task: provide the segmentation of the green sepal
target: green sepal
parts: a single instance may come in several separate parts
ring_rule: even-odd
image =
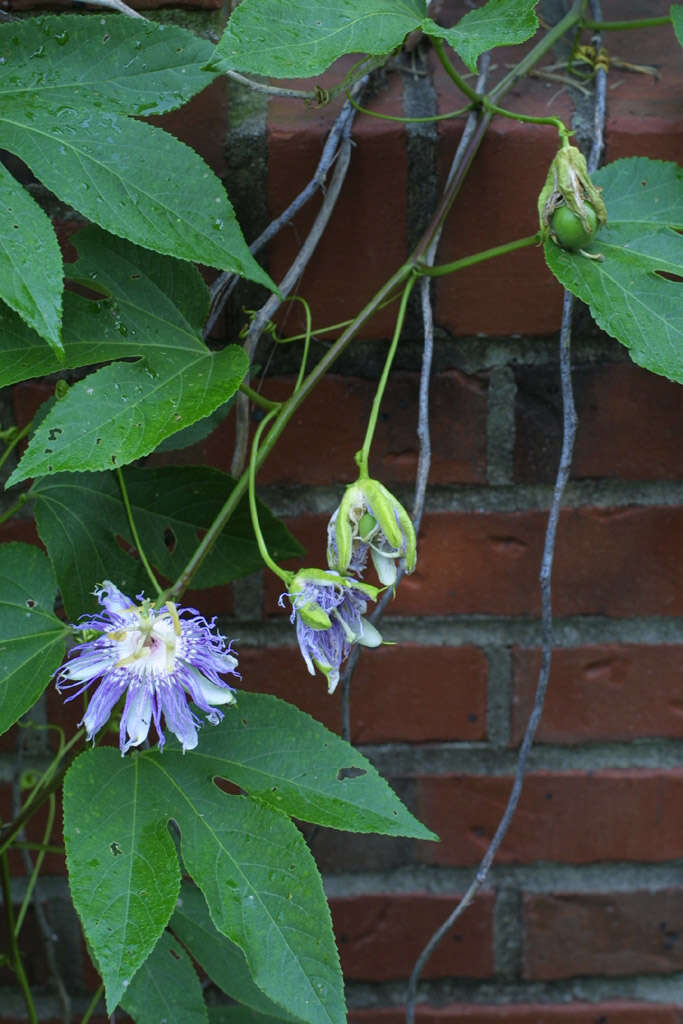
[[[329,616],[316,601],[309,601],[297,606],[296,610],[305,624],[314,630],[319,631],[326,630],[331,627],[331,621]]]
[[[376,601],[381,589],[353,578],[339,574],[334,571],[322,570],[314,568],[306,568],[298,571],[291,584],[290,596],[295,596],[303,590],[307,582],[312,582],[322,585],[347,587],[359,590],[373,601]]]
[[[368,479],[363,482],[363,487],[366,497],[368,507],[376,520],[384,536],[390,545],[397,550],[402,551],[404,538],[395,517],[399,510],[403,511],[402,507],[389,491],[379,481]]]

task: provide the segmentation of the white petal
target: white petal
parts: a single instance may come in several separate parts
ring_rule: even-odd
[[[144,742],[148,735],[152,717],[152,696],[151,691],[147,686],[141,685],[133,696],[128,707],[124,709],[126,731],[129,737],[126,747],[137,746]]]
[[[67,679],[79,682],[89,679],[93,680],[112,668],[115,661],[110,652],[100,657],[87,656],[75,658],[62,669],[60,675],[61,680]]]
[[[219,652],[212,655],[221,665],[217,669],[218,672],[232,672],[238,665],[238,659],[232,655]]]
[[[227,687],[223,688],[218,686],[207,679],[199,672],[194,673],[197,686],[200,690],[208,705],[213,705],[230,704],[235,703],[236,699],[232,690]]]
[[[375,549],[371,547],[371,557],[380,581],[383,586],[392,586],[396,582],[397,574],[397,570],[395,558],[383,555]]]
[[[362,631],[358,641],[362,646],[371,647],[376,647],[382,645],[382,639],[381,635],[374,625],[365,619],[362,619]]]

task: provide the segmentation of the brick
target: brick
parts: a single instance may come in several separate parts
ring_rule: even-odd
[[[526,863],[536,861],[585,864],[603,861],[642,861],[656,863],[683,856],[683,824],[673,812],[683,798],[683,768],[666,771],[635,769],[580,773],[566,772],[532,773],[526,777],[520,802],[496,861],[500,863]],[[416,854],[423,862],[444,865],[467,865],[479,863],[502,815],[511,787],[511,778],[451,774],[439,776],[418,776],[414,781],[417,788],[416,815],[440,835],[441,843],[419,843]]]
[[[0,525],[0,543],[13,542],[19,542],[41,546],[33,520],[17,518],[13,518]]]
[[[643,645],[599,645],[572,649],[556,649],[553,653],[549,686],[537,739],[549,743],[572,743],[588,741],[614,741],[648,737],[680,738],[683,734],[683,703],[681,696],[683,649],[680,645],[647,646]],[[516,649],[513,655],[514,693],[511,712],[513,744],[520,741],[532,706],[540,664],[539,651]]]
[[[470,646],[455,648],[433,648],[402,644],[363,652],[353,678],[351,693],[352,743],[467,741],[486,739],[487,661],[482,651]],[[297,648],[256,648],[240,647],[239,655],[243,689],[271,693],[294,704],[337,732],[341,730],[341,689],[329,696],[322,675],[310,676]]]
[[[430,937],[443,922],[460,898],[455,894],[409,893],[369,894],[331,901],[331,910],[344,976],[350,980],[385,981],[408,977],[420,952]],[[443,940],[426,966],[423,978],[454,977],[484,978],[493,975],[493,893],[486,893],[474,911],[470,908]]]
[[[309,485],[346,484],[358,476],[353,456],[361,446],[376,389],[376,381],[327,374],[291,420],[282,439],[259,472],[260,484],[305,483]],[[485,379],[451,371],[435,375],[431,387],[432,428],[432,458],[430,478],[435,484],[482,483],[486,482],[486,438],[487,388]],[[417,426],[418,376],[395,371],[390,378],[373,444],[371,464],[372,474],[388,484],[414,482],[418,458]],[[201,445],[154,458],[160,464],[170,464],[179,457],[184,464],[210,464],[228,472],[234,444],[234,416],[229,416]],[[292,376],[265,379],[262,393],[277,401],[289,397],[296,381]]]
[[[683,1015],[677,1006],[616,1000],[607,1002],[593,1003],[572,1002],[567,1004],[469,1005],[463,1004],[451,1004],[437,1008],[418,1003],[415,1016],[418,1024],[501,1024],[603,1024],[681,1024]],[[402,1008],[353,1009],[349,1015],[349,1024],[404,1024],[405,1014]]]
[[[574,368],[573,379],[579,422],[571,473],[574,479],[602,477],[642,480],[679,479],[683,476],[683,456],[679,439],[683,428],[683,405],[677,384],[628,362],[609,365]],[[525,367],[516,369],[517,397],[516,402],[515,477],[522,482],[554,481],[558,463],[561,441],[561,404],[558,367]]]
[[[555,615],[605,615],[617,618],[644,615],[683,615],[683,581],[677,567],[683,562],[683,509],[674,507],[628,507],[614,508],[574,508],[564,510],[560,518],[553,581]],[[540,610],[539,572],[547,514],[544,510],[503,513],[437,513],[425,516],[419,540],[417,572],[402,581],[391,609],[391,615],[436,615],[459,614],[538,615]],[[305,515],[285,521],[307,550],[305,565],[325,565],[325,536],[327,517]],[[266,574],[266,614],[277,614],[277,599],[282,590],[280,581]],[[302,564],[292,560],[292,568]]]
[[[564,510],[560,518],[553,582],[555,614],[559,616],[599,614],[617,617],[644,615],[676,616],[683,613],[683,585],[678,568],[683,558],[683,508],[581,508]],[[547,513],[541,510],[516,513],[443,513],[426,516],[418,546],[418,571],[402,582],[391,614],[471,614],[538,615],[540,610],[539,571]]]
[[[343,190],[323,237],[297,288],[297,293],[305,296],[312,309],[314,328],[343,321],[359,311],[407,257],[408,245],[406,194],[408,166],[405,127],[399,123],[359,116],[353,128],[354,148]],[[278,216],[307,184],[317,166],[326,134],[339,108],[338,101],[325,108],[313,109],[297,101],[274,96],[269,106],[268,158],[269,166],[269,206],[272,216]],[[275,281],[280,281],[309,231],[320,203],[316,198],[269,244],[268,269]],[[403,115],[400,75],[389,75],[387,86],[367,103],[380,113]],[[395,306],[377,314],[361,334],[365,338],[380,338],[389,335],[394,323]],[[315,79],[325,87],[339,82],[358,58],[350,57],[338,61],[330,72]],[[289,304],[280,325],[284,331],[298,331],[302,324],[299,311]],[[296,87],[311,89],[311,81],[293,83]],[[390,174],[377,173],[379,168],[391,168]]]
[[[683,889],[633,892],[526,894],[523,903],[524,940],[523,977],[528,980],[547,980],[589,975],[614,976],[657,973],[673,973],[683,969]]]

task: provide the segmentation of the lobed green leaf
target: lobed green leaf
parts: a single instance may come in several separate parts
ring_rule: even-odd
[[[132,1017],[137,1024],[157,1024],[164,1021],[177,1021],[183,1024],[208,1024],[208,1015],[199,978],[185,950],[165,931],[156,945],[125,991],[121,999],[121,1008]]]
[[[124,18],[119,14],[84,16],[80,14],[60,14],[6,22],[0,25],[0,42],[3,58],[0,92],[2,103],[14,97],[29,103],[34,97],[55,106],[64,118],[77,107],[139,115],[161,114],[182,105],[211,82],[214,76],[202,69],[213,48],[208,41],[181,27],[159,24],[143,19]]]
[[[229,270],[274,289],[273,282],[249,252],[230,202],[219,179],[196,152],[163,130],[114,112],[92,108],[67,107],[38,96],[19,96],[6,97],[0,110],[0,146],[18,155],[48,188],[95,223],[116,235],[157,252]]]
[[[94,586],[106,578],[113,579],[122,591],[130,595],[150,588],[140,562],[121,547],[120,538],[131,546],[133,542],[119,487],[113,474],[73,473],[44,478],[32,487],[37,528],[55,567],[66,611],[71,619],[95,610]],[[124,474],[134,519],[144,549],[154,568],[168,581],[176,578],[196,548],[205,529],[210,525],[234,486],[234,480],[218,470],[206,467],[172,467],[164,468],[128,468]],[[239,505],[192,584],[199,588],[226,584],[263,566],[245,498]],[[283,524],[259,502],[259,520],[270,551],[278,561],[301,553],[301,548]]]
[[[330,4],[322,4],[315,0],[243,0],[232,13],[226,29],[208,65],[211,71],[239,70],[274,77],[307,77],[321,73],[340,56],[347,53],[386,54],[399,46],[407,34],[418,27],[426,12],[425,0],[343,0]]]
[[[249,972],[245,958],[240,948],[219,932],[212,922],[206,902],[199,890],[189,882],[183,882],[177,908],[170,922],[170,927],[213,982],[227,994],[256,1013],[260,1020],[263,1013],[270,1021],[274,1018],[279,1021],[296,1021],[300,1019],[267,998],[254,983]]]
[[[683,296],[680,289],[683,275],[683,170],[675,164],[640,158],[617,160],[596,172],[592,180],[602,188],[609,221],[594,237],[587,252],[604,256],[602,262],[563,250],[550,241],[545,244],[546,261],[551,270],[563,285],[588,304],[598,325],[628,348],[635,363],[683,384]]]
[[[37,547],[22,543],[5,543],[0,548],[0,733],[4,732],[32,707],[45,689],[64,656],[67,628],[53,613],[57,590],[55,575],[45,554]]]
[[[71,892],[105,984],[108,1008],[111,1012],[154,947],[173,912],[178,897],[180,870],[167,822],[176,822],[184,867],[205,895],[216,928],[242,950],[255,983],[271,999],[309,1024],[341,1024],[346,1020],[341,973],[320,877],[304,839],[294,824],[283,815],[245,797],[226,795],[215,786],[211,774],[192,753],[150,751],[122,758],[116,750],[98,747],[79,755],[67,774],[64,789],[64,827]]]
[[[256,799],[295,818],[338,829],[430,840],[438,838],[408,811],[369,761],[349,744],[304,712],[270,695],[240,691],[238,695],[238,713],[227,715],[220,729],[205,732],[194,759],[203,763],[207,773],[229,779]]]
[[[247,358],[240,346],[229,346],[218,352],[209,352],[198,330],[206,292],[196,269],[147,252],[90,227],[75,237],[81,256],[70,272],[111,297],[98,303],[73,295],[65,305],[64,366],[77,366],[106,359],[139,358],[137,363],[112,363],[72,386],[41,422],[10,482],[74,469],[96,471],[119,467],[153,450],[165,438],[210,414],[234,394],[249,368]],[[14,370],[8,366],[4,384],[21,372],[56,369],[57,359],[50,353],[38,354],[35,341],[21,352],[22,332],[15,329],[0,341],[0,351],[24,365]]]
[[[0,163],[0,186],[2,190],[4,216],[0,218],[0,298],[13,309],[52,346],[56,353],[62,353],[61,330],[62,292],[62,259],[57,240],[49,218],[28,193]]]
[[[534,34],[538,26],[538,21],[534,12],[537,0],[489,0],[482,6],[470,11],[452,28],[444,29],[429,18],[422,21],[421,28],[429,36],[445,39],[471,70],[476,72],[478,57],[484,52],[496,47],[524,42]]]

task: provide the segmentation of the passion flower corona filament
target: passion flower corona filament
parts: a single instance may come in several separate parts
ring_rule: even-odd
[[[108,580],[94,592],[103,610],[99,613],[82,619],[74,628],[80,631],[94,631],[99,635],[73,647],[71,659],[56,672],[58,691],[74,690],[66,700],[72,700],[97,682],[98,686],[79,725],[85,725],[88,740],[93,739],[107,721],[120,698],[126,694],[120,725],[120,747],[122,755],[145,741],[153,721],[162,749],[165,741],[161,718],[182,744],[183,751],[194,749],[198,743],[197,730],[202,722],[187,704],[189,699],[204,713],[211,724],[217,724],[223,716],[216,706],[235,703],[234,691],[220,676],[228,673],[236,676],[237,659],[225,639],[215,628],[215,620],[208,622],[193,608],[178,608],[170,601],[157,610],[140,594],[137,605]]]

